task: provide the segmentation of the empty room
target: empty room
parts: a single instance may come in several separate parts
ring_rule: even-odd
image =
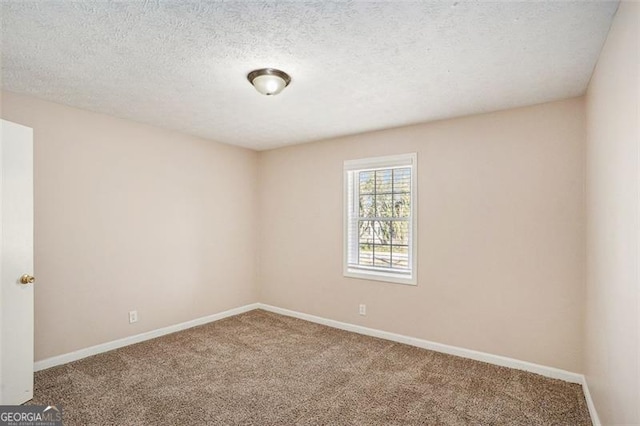
[[[640,425],[640,1],[140,1],[0,0],[0,279],[0,426],[88,425]]]

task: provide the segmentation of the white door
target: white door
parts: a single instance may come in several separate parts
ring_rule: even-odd
[[[1,119],[0,126],[0,231],[1,239],[0,254],[0,405],[18,405],[33,398],[33,320],[33,273],[33,152],[32,129]]]

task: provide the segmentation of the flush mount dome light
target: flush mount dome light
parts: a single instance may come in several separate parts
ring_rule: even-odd
[[[248,80],[256,89],[259,93],[266,95],[275,95],[279,93],[287,86],[288,86],[291,80],[290,76],[286,72],[271,68],[265,68],[252,71],[247,76]]]

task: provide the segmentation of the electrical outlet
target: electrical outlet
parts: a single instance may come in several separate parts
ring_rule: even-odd
[[[138,321],[138,315],[137,311],[134,310],[129,312],[129,322],[130,324],[134,323]]]
[[[364,304],[360,304],[359,307],[359,314],[365,316],[366,314],[366,305]]]

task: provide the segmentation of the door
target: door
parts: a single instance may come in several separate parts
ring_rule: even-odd
[[[18,405],[33,398],[33,324],[34,320],[33,306],[33,158],[32,129],[1,119],[0,127],[0,259],[0,405]]]

